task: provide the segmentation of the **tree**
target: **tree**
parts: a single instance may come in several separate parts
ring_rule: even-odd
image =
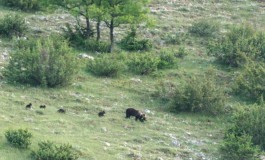
[[[82,33],[82,37],[83,36],[88,39],[89,38],[93,36],[93,33],[91,23],[91,10],[93,9],[95,2],[95,1],[99,1],[97,0],[59,0],[55,1],[51,1],[51,4],[54,4],[62,7],[67,9],[72,15],[76,17],[77,24],[77,28],[78,28],[80,33]],[[85,21],[86,26],[84,27],[82,26],[80,18],[82,17],[86,20]]]
[[[148,10],[146,6],[148,4],[149,0],[103,0],[103,4],[106,14],[104,18],[104,21],[109,29],[110,43],[109,52],[112,52],[114,45],[114,29],[122,24],[129,24],[133,25],[138,24],[143,21],[146,20],[147,16]]]

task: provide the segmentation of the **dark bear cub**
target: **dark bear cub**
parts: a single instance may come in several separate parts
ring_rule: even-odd
[[[140,111],[133,108],[130,108],[126,109],[126,118],[130,118],[131,116],[135,116],[135,120],[137,121],[138,119],[142,122],[146,121],[146,118],[144,113],[140,112]]]
[[[29,103],[28,106],[27,104],[25,108],[27,109],[31,109],[32,107],[32,103]]]
[[[61,108],[56,112],[63,113],[67,112],[64,110],[66,109]]]
[[[98,113],[98,116],[101,117],[105,115],[105,111],[102,111]]]
[[[46,107],[46,105],[40,105],[40,109],[45,109]]]

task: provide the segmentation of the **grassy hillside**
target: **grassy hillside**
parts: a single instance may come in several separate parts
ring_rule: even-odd
[[[48,140],[58,143],[70,143],[80,155],[80,160],[123,160],[127,159],[158,160],[191,160],[216,159],[220,157],[218,150],[225,128],[229,123],[230,116],[209,116],[197,114],[180,113],[176,114],[168,111],[169,104],[152,96],[160,82],[171,81],[179,85],[183,84],[181,77],[203,74],[208,68],[212,68],[216,73],[223,88],[229,90],[230,88],[232,75],[235,70],[230,71],[215,64],[212,58],[206,54],[206,39],[189,35],[187,30],[196,20],[205,19],[219,23],[223,34],[232,26],[242,24],[251,24],[257,29],[265,31],[265,2],[243,1],[185,0],[176,1],[172,0],[154,0],[150,5],[151,14],[156,21],[154,28],[139,30],[141,36],[152,39],[154,46],[153,53],[162,50],[176,50],[181,46],[185,46],[189,54],[185,58],[180,60],[178,68],[159,71],[149,76],[137,76],[129,73],[118,78],[99,78],[89,74],[85,70],[81,70],[72,84],[67,87],[51,89],[18,85],[9,85],[0,74],[0,160],[25,160],[29,159],[30,150],[22,150],[14,148],[8,144],[4,135],[5,131],[9,129],[27,128],[33,135],[31,149],[36,151],[38,142]],[[31,30],[30,35],[38,34],[39,35],[60,32],[66,22],[73,22],[73,17],[61,10],[51,13],[38,12],[34,13],[25,13],[0,6],[0,18],[7,14],[15,12],[25,16]],[[0,42],[0,71],[8,63],[8,54],[12,48],[10,40],[1,37]],[[125,119],[125,109],[132,107],[146,112],[148,119],[143,123],[137,122],[133,119]],[[180,34],[181,44],[166,44],[167,36],[176,34]],[[228,97],[229,102],[227,105],[233,106],[239,104],[246,104],[241,98]],[[103,117],[98,117],[97,113],[104,109],[107,114]],[[33,109],[27,111],[25,107],[30,101],[33,105]],[[66,114],[57,113],[57,110],[62,107],[66,109]],[[44,104],[48,107],[44,110],[39,109],[40,104]],[[116,35],[119,40],[123,33],[118,30]],[[131,78],[139,78],[142,82],[135,82]],[[83,51],[76,50],[77,54]],[[89,53],[95,57],[94,53]]]

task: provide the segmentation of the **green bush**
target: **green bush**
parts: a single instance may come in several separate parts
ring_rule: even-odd
[[[39,39],[23,40],[17,41],[16,46],[16,50],[11,54],[11,58],[4,72],[4,74],[9,82],[13,83],[17,83],[35,85],[39,85],[47,87],[53,87],[65,85],[70,83],[74,76],[77,72],[78,66],[76,58],[68,44],[63,38],[56,36],[52,36]]]
[[[177,66],[177,59],[175,55],[175,53],[168,51],[162,51],[160,54],[160,60],[158,64],[158,69],[174,68],[172,67]]]
[[[225,97],[224,93],[220,87],[218,87],[215,81],[213,74],[209,71],[203,76],[191,77],[188,81],[187,79],[187,84],[182,87],[176,87],[173,99],[173,106],[172,106],[176,111],[195,112],[200,112],[212,115],[215,115],[220,114],[224,112],[225,98]]]
[[[150,53],[134,53],[130,59],[128,63],[128,66],[129,70],[137,74],[144,75],[150,74],[158,69],[158,65],[160,61],[160,58]]]
[[[107,55],[105,55],[95,58],[95,60],[90,60],[88,63],[87,67],[88,71],[94,74],[94,75],[101,76],[111,77],[115,77],[119,76],[121,72],[125,69],[125,65],[123,62],[113,55],[105,54]]]
[[[187,38],[187,34],[182,32],[178,32],[176,33],[166,33],[162,38],[165,42],[167,44],[175,45],[179,45],[183,43]]]
[[[233,126],[226,132],[229,134],[234,134],[237,136],[241,136],[245,134],[246,134],[252,137],[252,140],[253,144],[258,145],[264,150],[265,150],[265,124],[264,126],[265,118],[264,116],[265,112],[265,106],[264,104],[261,106],[253,105],[248,108],[244,110],[242,110],[235,114],[235,116],[233,118]]]
[[[101,52],[105,53],[108,52],[110,44],[106,42],[101,41],[97,41],[93,39],[89,38],[88,39],[86,33],[87,31],[85,29],[80,26],[76,25],[73,29],[70,25],[71,24],[66,24],[66,29],[64,29],[64,36],[67,40],[68,39],[72,46],[85,50],[93,52]],[[90,33],[91,33],[90,37],[93,37],[94,33],[91,27],[90,29]]]
[[[0,35],[7,37],[18,36],[22,36],[28,29],[28,27],[25,22],[24,18],[20,16],[17,14],[11,14],[4,16],[4,18],[0,19]]]
[[[97,52],[107,53],[109,49],[110,44],[106,42],[93,40],[94,39],[88,39],[90,40],[85,40],[84,43],[84,49],[88,51]]]
[[[53,143],[48,141],[46,142],[41,142],[38,144],[39,148],[37,151],[33,151],[31,152],[31,156],[33,160],[77,160],[79,156],[78,155],[76,151],[75,151],[71,145],[67,144],[59,145],[61,146],[57,146]]]
[[[263,99],[265,95],[265,64],[263,63],[258,63],[252,62],[244,68],[244,69],[236,78],[234,90],[236,93],[249,99],[257,102],[261,102]]]
[[[236,136],[235,134],[227,134],[225,137],[221,147],[220,146],[220,151],[222,155],[222,159],[227,160],[258,160],[258,154],[260,151],[260,149],[252,143],[252,137],[248,135],[244,134],[240,136]]]
[[[189,29],[189,31],[191,34],[203,37],[212,37],[220,31],[220,25],[217,23],[212,21],[206,20],[201,20],[199,21],[192,24],[192,25]]]
[[[182,46],[178,48],[178,50],[175,55],[177,58],[183,58],[188,55],[188,52],[184,46]]]
[[[222,39],[216,41],[212,41],[209,43],[208,50],[208,54],[216,57],[218,62],[233,67],[239,67],[243,66],[247,63],[249,59],[265,62],[265,34],[261,32],[255,31],[252,27],[248,26],[240,26],[242,27],[238,27],[232,28],[230,32],[225,35]]]
[[[136,51],[140,50],[141,51],[145,50],[146,51],[151,49],[152,48],[152,44],[151,44],[150,40],[145,39],[141,40],[138,40],[136,36],[136,29],[134,28],[132,28],[131,32],[125,37],[121,40],[120,45],[122,49],[129,51]]]
[[[40,9],[40,0],[2,0],[2,4],[5,6],[10,7],[17,8],[25,11],[36,10]]]
[[[18,148],[28,148],[28,147],[31,143],[31,139],[32,135],[28,130],[24,129],[20,129],[16,130],[9,130],[5,132],[5,136],[8,142],[12,145]]]
[[[167,102],[173,99],[174,97],[174,95],[176,91],[176,86],[173,82],[169,81],[162,81],[154,87],[156,88],[155,92],[151,95],[154,97],[159,98],[163,101],[167,101]]]

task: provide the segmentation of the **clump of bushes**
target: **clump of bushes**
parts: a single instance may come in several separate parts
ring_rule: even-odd
[[[194,35],[204,37],[214,37],[216,33],[217,34],[220,30],[220,25],[218,23],[207,20],[200,20],[200,21],[193,23],[191,27],[189,28],[189,32]]]
[[[264,124],[265,118],[264,116],[265,112],[264,104],[260,105],[261,106],[255,105],[250,106],[247,108],[243,109],[236,112],[233,118],[233,122],[232,126],[228,128],[225,134],[224,140],[223,144],[220,149],[225,159],[233,159],[237,160],[245,159],[249,159],[253,160],[259,158],[256,156],[260,153],[260,149],[265,150],[265,128]]]
[[[208,47],[209,51],[209,55],[215,56],[220,63],[226,65],[233,67],[239,67],[243,66],[247,63],[249,59],[252,60],[262,61],[265,62],[265,46],[265,34],[261,32],[255,31],[252,27],[248,26],[240,26],[242,27],[238,27],[232,28],[230,32],[225,35],[222,39],[216,41],[212,41],[210,42]]]
[[[121,40],[120,45],[122,49],[129,51],[139,51],[137,50],[144,51],[142,50],[146,51],[151,49],[152,48],[152,44],[151,44],[150,40],[145,39],[141,40],[138,40],[137,36],[136,35],[136,29],[134,28],[132,28],[130,33],[125,37]]]
[[[23,10],[24,11],[36,10],[40,9],[40,0],[2,0],[2,3],[4,6],[11,7]]]
[[[175,54],[176,57],[179,58],[183,58],[188,55],[188,51],[187,50],[184,46],[180,46],[178,49],[178,50]]]
[[[25,22],[24,18],[20,16],[17,14],[8,14],[10,15],[6,15],[1,19],[0,20],[0,35],[11,38],[13,36],[22,36],[28,29],[28,27]]]
[[[77,72],[78,66],[77,62],[76,57],[69,46],[68,42],[64,39],[58,36],[52,36],[38,39],[22,40],[17,41],[15,45],[17,49],[11,54],[11,58],[4,72],[4,74],[9,82],[13,83],[17,83],[34,85],[38,85],[46,87],[53,87],[65,85],[69,84]]]
[[[220,114],[224,112],[224,108],[225,102],[226,99],[223,91],[216,83],[213,75],[211,71],[209,71],[204,75],[200,76],[192,77],[188,79],[186,84],[182,87],[177,87],[175,88],[175,92],[172,101],[172,109],[173,109],[177,111],[194,112],[199,112],[207,114],[214,115]]]
[[[265,67],[264,63],[255,63],[253,62],[246,66],[245,66],[244,70],[236,77],[235,86],[234,88],[233,88],[236,93],[249,99],[258,102],[262,102],[265,95]]]
[[[28,148],[28,147],[31,143],[32,134],[27,130],[25,129],[19,129],[17,130],[9,130],[5,132],[5,136],[8,142],[13,146],[19,148]]]
[[[220,148],[221,155],[224,160],[230,159],[233,160],[259,160],[258,155],[260,151],[260,149],[252,143],[252,137],[248,135],[244,134],[240,136],[236,136],[235,134],[227,134],[224,139]]]
[[[128,61],[128,66],[129,70],[137,74],[144,75],[150,74],[158,69],[158,65],[160,61],[160,59],[159,57],[154,55],[150,53],[144,53],[138,54],[140,53],[134,53],[130,58],[129,63]]]
[[[264,115],[265,113],[265,106],[264,104],[260,106],[256,105],[249,106],[248,108],[240,111],[234,115],[233,122],[234,125],[229,129],[228,129],[227,133],[231,134],[235,134],[237,136],[241,136],[245,134],[246,134],[252,137],[252,140],[253,144],[260,146],[264,151],[265,147],[265,127],[263,123],[264,123],[265,119]]]
[[[100,41],[95,40],[91,38],[94,34],[94,32],[92,28],[90,28],[90,35],[87,35],[87,31],[85,29],[78,25],[71,27],[70,24],[66,24],[66,28],[64,30],[64,37],[70,41],[71,45],[75,46],[73,47],[81,48],[81,49],[93,52],[101,52],[105,53],[108,52],[110,44],[106,42]]]
[[[164,51],[160,52],[159,56],[160,60],[158,64],[158,69],[165,69],[174,68],[172,67],[177,66],[177,60],[176,56],[174,52],[167,51]]]
[[[91,60],[89,61],[87,66],[87,70],[93,74],[99,76],[111,77],[115,77],[119,76],[122,71],[126,68],[125,64],[123,62],[113,55],[107,54],[100,56],[96,58],[94,59],[96,60]]]
[[[46,142],[41,142],[38,144],[39,148],[37,151],[32,151],[31,156],[33,160],[70,160],[77,160],[79,157],[77,153],[70,144],[63,144],[58,146],[53,143],[49,141]]]
[[[110,44],[106,42],[93,40],[94,39],[87,39],[89,40],[85,40],[84,43],[84,49],[88,51],[97,52],[106,53],[110,50],[109,49]]]

